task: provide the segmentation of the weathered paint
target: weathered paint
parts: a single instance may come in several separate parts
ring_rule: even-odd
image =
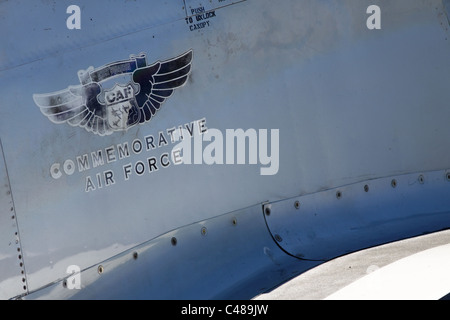
[[[262,204],[282,201],[381,178],[442,172],[450,168],[448,153],[450,102],[450,46],[446,21],[447,1],[377,0],[284,1],[275,5],[273,1],[210,1],[206,4],[179,0],[161,4],[154,1],[77,1],[81,11],[81,29],[67,29],[66,24],[68,2],[4,1],[0,4],[0,134],[17,224],[10,229],[18,228],[28,293],[36,294],[51,283],[59,283],[68,276],[67,267],[77,264],[83,272],[97,271],[100,262],[108,270],[106,262],[144,244],[160,245],[167,235],[202,221],[210,221],[228,213],[254,206],[262,209]],[[195,54],[187,83],[175,91],[150,123],[100,136],[73,126],[52,123],[35,104],[33,94],[56,92],[78,82],[77,72],[92,66],[100,67],[145,51],[148,61],[165,61],[190,50]],[[226,133],[227,129],[254,129],[257,151],[261,150],[262,132],[279,133],[277,141],[266,139],[266,152],[278,141],[279,161],[275,175],[261,175],[262,158],[246,159],[243,164],[205,164],[204,157],[194,158],[191,165],[178,164],[177,141],[172,141],[171,132],[195,132],[206,150],[210,143],[207,131]],[[209,291],[218,279],[215,274],[204,283],[212,296],[231,297],[241,289],[239,282],[250,288],[245,296],[258,295],[258,288],[239,278],[221,293]],[[381,7],[381,30],[369,30],[366,25],[370,4]],[[289,263],[271,264],[283,282],[287,273],[302,271]],[[205,257],[213,250],[226,250],[227,237],[198,251]],[[119,77],[103,85],[107,91],[127,84],[131,79]],[[105,294],[92,284],[77,293],[78,297]],[[329,213],[335,220],[347,223],[343,208]],[[19,277],[6,266],[0,283]],[[196,290],[184,273],[175,284]],[[12,298],[24,294],[19,286],[4,294]],[[440,189],[423,200],[423,206],[448,189]],[[239,260],[239,252],[210,263],[226,263],[230,257]],[[438,228],[448,227],[448,216],[442,215]],[[254,243],[254,250],[264,251],[265,246]],[[183,242],[179,238],[176,246],[167,248],[179,250]],[[202,260],[201,267],[208,271],[208,260]],[[11,202],[7,196],[1,199],[1,205]],[[282,231],[293,225],[286,219]],[[255,279],[260,279],[267,270],[263,268]],[[215,233],[209,228],[204,241]],[[241,247],[234,243],[233,251]]]

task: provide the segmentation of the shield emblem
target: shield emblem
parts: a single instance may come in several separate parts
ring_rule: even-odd
[[[107,121],[112,130],[118,131],[125,130],[137,123],[136,115],[138,112],[134,89],[130,84],[124,85],[116,84],[111,90],[105,90],[106,113],[107,117]]]

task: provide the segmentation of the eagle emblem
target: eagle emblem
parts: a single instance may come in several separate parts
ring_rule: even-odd
[[[149,122],[167,99],[173,94],[174,90],[184,85],[190,75],[193,51],[190,50],[175,58],[147,65],[146,54],[132,55],[129,60],[114,62],[96,69],[90,67],[86,70],[79,70],[78,75],[81,85],[70,86],[66,89],[51,93],[33,95],[34,101],[44,115],[51,121],[58,124],[63,123],[84,128],[89,132],[102,136],[111,134],[116,131],[124,131],[138,124]],[[102,86],[106,81],[119,76],[126,76],[131,75],[130,81],[125,84],[116,84],[110,89],[104,89]]]

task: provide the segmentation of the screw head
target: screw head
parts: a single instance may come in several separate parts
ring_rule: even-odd
[[[396,179],[392,179],[391,182],[391,186],[394,188],[398,187],[397,186],[397,180]]]
[[[420,184],[423,184],[425,182],[425,178],[424,175],[419,175],[418,180]]]
[[[98,268],[98,274],[102,274],[104,271],[104,267],[101,265],[99,265]]]

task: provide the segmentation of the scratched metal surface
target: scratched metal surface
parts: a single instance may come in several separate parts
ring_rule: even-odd
[[[51,299],[57,297],[63,299],[180,299],[184,300],[211,299],[249,299],[255,296],[255,292],[263,292],[318,264],[317,262],[301,261],[284,253],[273,241],[266,228],[259,204],[210,219],[191,224],[172,231],[130,249],[99,263],[76,274],[81,284],[82,290],[68,290],[64,283],[70,283],[74,278],[68,275],[44,289],[29,294],[25,299]]]
[[[1,141],[0,139],[0,268],[1,272],[0,285],[0,299],[7,299],[15,296],[19,296],[27,292],[27,285],[25,275],[25,270],[23,264],[22,250],[20,243],[20,236],[18,232],[17,219],[15,212],[13,198],[12,198],[8,175],[4,160]]]
[[[371,179],[410,173],[444,170],[450,167],[448,158],[450,79],[448,19],[442,1],[401,0],[397,1],[288,1],[275,5],[270,1],[213,1],[203,7],[198,1],[79,1],[82,14],[81,30],[67,30],[66,25],[68,1],[4,1],[0,3],[0,95],[0,133],[19,225],[29,293],[67,277],[66,268],[74,263],[84,270],[145,242],[193,223],[268,201],[273,202]],[[176,57],[193,49],[192,71],[185,85],[175,90],[150,122],[105,136],[96,135],[79,127],[52,123],[35,104],[32,95],[54,92],[79,84],[78,71],[128,59],[132,56],[145,52],[148,64]],[[279,171],[273,176],[260,176],[260,165],[161,165],[161,156],[170,153],[175,144],[170,142],[126,157],[109,162],[80,172],[78,167],[67,167],[68,173],[54,179],[51,169],[54,164],[77,163],[77,158],[128,143],[130,147],[136,139],[145,145],[147,137],[158,138],[160,131],[170,140],[167,130],[202,120],[209,129],[279,129]],[[371,31],[366,28],[366,7],[377,3],[382,9],[382,30]],[[159,170],[125,177],[124,166],[147,162],[152,156],[158,160]],[[195,9],[215,14],[196,22]],[[97,189],[86,188],[89,177]],[[130,81],[117,78],[109,84],[111,89],[117,81]],[[104,180],[113,171],[114,180]]]

